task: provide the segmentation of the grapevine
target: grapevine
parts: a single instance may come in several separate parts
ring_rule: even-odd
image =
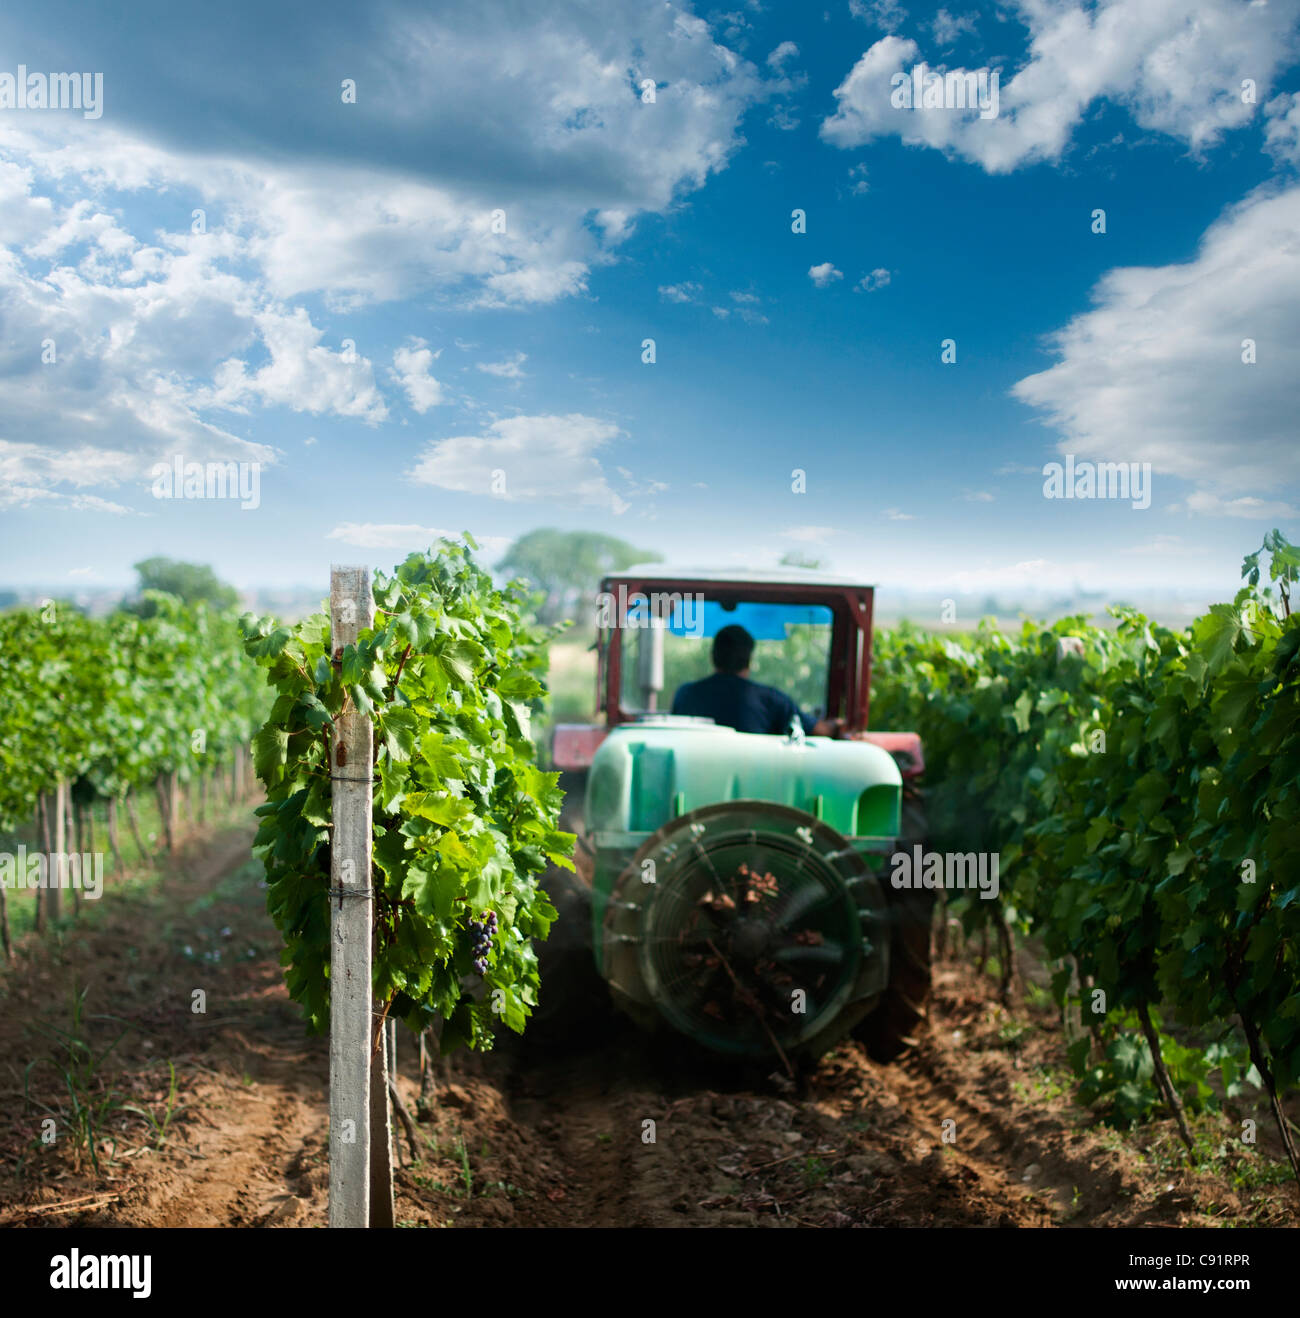
[[[1220,1067],[1226,1094],[1240,1092],[1244,1072],[1268,1091],[1292,1167],[1300,1168],[1278,1094],[1300,1083],[1300,877],[1293,862],[1300,840],[1300,622],[1289,610],[1300,554],[1276,531],[1244,562],[1245,585],[1231,604],[1217,604],[1184,631],[1163,628],[1131,609],[1114,609],[1114,632],[1071,617],[1048,627],[1026,622],[1016,639],[986,625],[960,641],[902,628],[878,638],[873,715],[878,725],[915,727],[925,742],[936,847],[966,851],[974,847],[1000,852],[1004,882],[1001,902],[968,904],[965,920],[1005,919],[1023,934],[1039,936],[1050,957],[1073,960],[1080,983],[1102,991],[1105,1009],[1088,1013],[1110,1041],[1105,1065],[1120,1069],[1115,1098],[1133,1116],[1143,1108],[1132,1083],[1143,1055],[1171,1109],[1212,1104],[1208,1061]],[[1152,1022],[1174,1019],[1211,1040],[1203,1055],[1173,1043]],[[1095,1090],[1099,1074],[1088,1036],[1072,1048],[1074,1064]],[[1069,994],[1070,967],[1064,965],[1053,985],[1063,1003]],[[1263,553],[1279,598],[1259,588]],[[1082,639],[1081,656],[1057,645],[1064,635]],[[1246,1061],[1232,1040],[1245,1038]]]
[[[254,764],[268,791],[254,848],[265,862],[269,910],[284,937],[288,987],[315,1032],[327,1028],[329,1011],[330,739],[334,722],[349,704],[375,721],[373,814],[375,918],[374,996],[385,1011],[418,1032],[440,1019],[442,1047],[490,1047],[497,1021],[519,1033],[537,1002],[538,978],[533,939],[545,937],[557,913],[535,879],[549,864],[572,868],[573,835],[557,830],[561,798],[556,775],[537,769],[530,734],[531,707],[544,693],[545,639],[526,622],[527,596],[518,584],[499,591],[459,544],[443,540],[434,554],[413,554],[389,576],[375,576],[376,623],[335,656],[327,614],[318,612],[291,629],[247,614],[242,622],[248,655],[265,668],[275,696],[267,722],[254,738]]]

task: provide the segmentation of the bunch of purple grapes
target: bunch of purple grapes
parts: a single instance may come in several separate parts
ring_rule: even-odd
[[[485,922],[469,921],[468,928],[473,944],[473,968],[481,976],[486,974],[488,967],[487,959],[491,949],[493,938],[497,930],[497,916],[493,910],[486,914]]]

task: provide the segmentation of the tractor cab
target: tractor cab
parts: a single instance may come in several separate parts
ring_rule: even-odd
[[[924,769],[919,738],[912,734],[868,732],[874,587],[829,574],[802,569],[746,570],[671,570],[654,563],[605,577],[596,600],[597,710],[604,717],[600,726],[563,724],[555,729],[552,761],[561,771],[584,771],[610,730],[629,723],[664,725],[678,687],[710,674],[710,642],[722,627],[739,623],[755,638],[752,679],[779,688],[814,718],[842,719],[847,738],[874,742],[893,755],[905,780],[917,777]]]

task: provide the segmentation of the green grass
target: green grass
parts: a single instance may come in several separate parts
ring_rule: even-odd
[[[114,1085],[101,1074],[102,1065],[131,1027],[108,1015],[88,1016],[85,1011],[86,988],[79,992],[73,987],[70,1022],[67,1028],[35,1021],[30,1028],[53,1045],[52,1055],[31,1060],[23,1072],[24,1101],[29,1109],[43,1112],[55,1122],[55,1138],[70,1136],[79,1155],[85,1152],[98,1175],[100,1144],[106,1140],[115,1155],[116,1139],[105,1135],[110,1118],[126,1107]],[[43,1064],[53,1069],[61,1082],[62,1095],[49,1103],[31,1097],[32,1073]],[[91,1022],[108,1022],[125,1025],[107,1045],[96,1051],[89,1038]]]
[[[1019,1047],[1024,1036],[1032,1031],[1033,1027],[1030,1023],[1008,1019],[998,1030],[997,1036],[999,1041],[1015,1049]]]
[[[122,1110],[134,1113],[144,1118],[150,1128],[154,1138],[154,1148],[160,1150],[164,1146],[171,1123],[177,1112],[183,1109],[178,1103],[178,1083],[174,1065],[169,1059],[167,1063],[170,1078],[168,1092],[163,1104],[162,1116],[158,1115],[151,1109],[132,1104],[123,1105]]]
[[[466,1198],[471,1198],[473,1194],[474,1179],[468,1156],[468,1152],[462,1132],[458,1138],[458,1154],[459,1158],[461,1179],[464,1192]]]
[[[802,1179],[806,1188],[813,1189],[823,1184],[829,1178],[830,1168],[822,1159],[815,1157],[807,1157],[804,1162],[802,1168]]]

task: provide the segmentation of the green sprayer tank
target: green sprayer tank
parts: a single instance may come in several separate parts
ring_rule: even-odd
[[[818,737],[754,735],[686,717],[656,716],[612,728],[592,759],[585,794],[585,827],[595,854],[592,888],[593,945],[598,965],[618,1006],[646,1025],[665,1023],[714,1051],[747,1057],[819,1055],[876,1007],[890,982],[891,908],[882,881],[883,866],[899,835],[902,780],[893,756],[869,742]]]

